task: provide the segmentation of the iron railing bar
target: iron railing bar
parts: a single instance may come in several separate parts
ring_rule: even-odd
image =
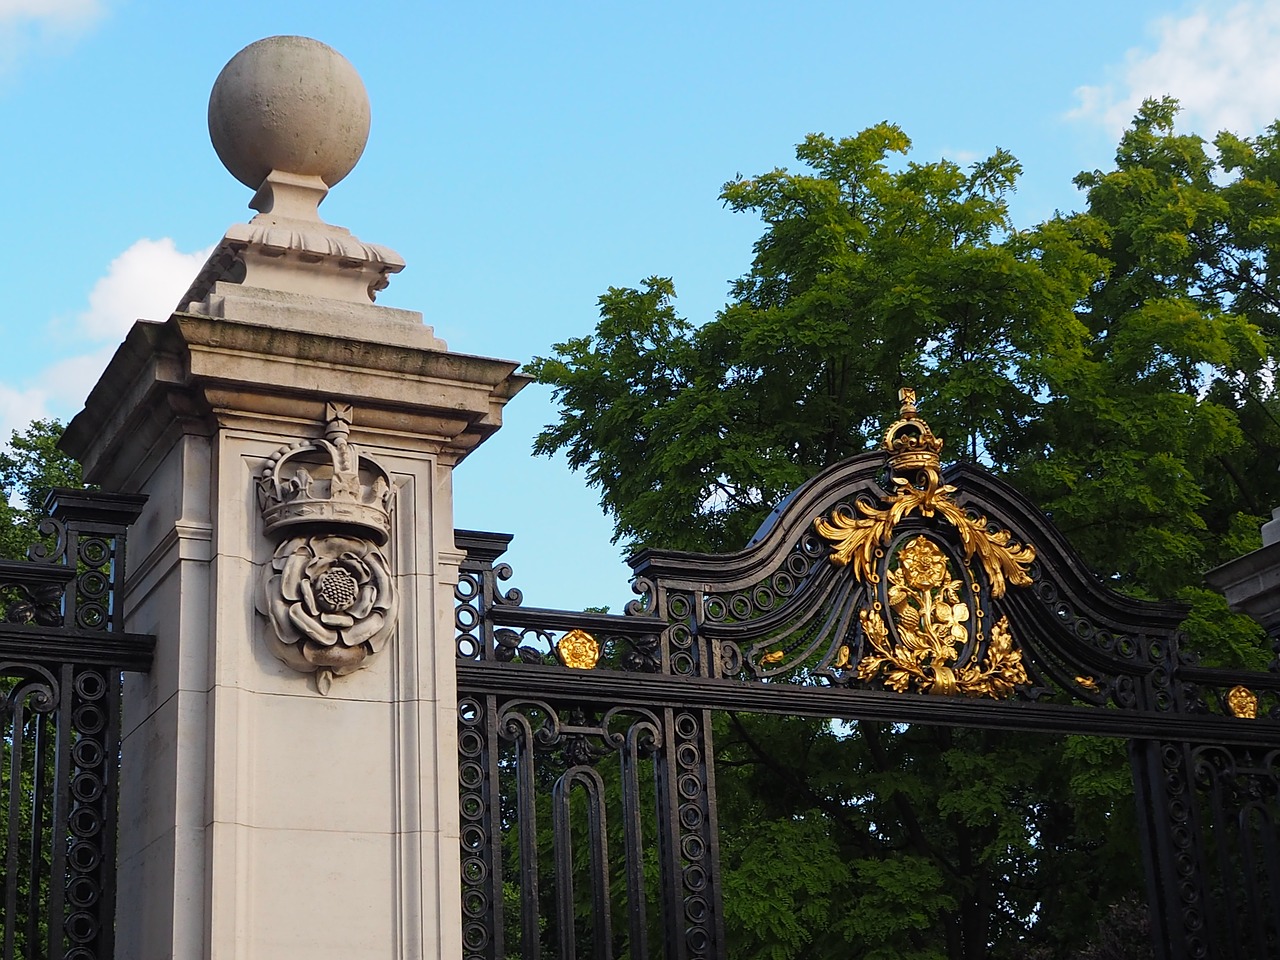
[[[1178,678],[1184,681],[1204,685],[1223,686],[1244,685],[1256,692],[1260,690],[1273,690],[1280,691],[1280,674],[1265,672],[1234,669],[1182,666],[1177,671]]]
[[[1237,835],[1241,858],[1242,873],[1246,883],[1252,886],[1259,874],[1258,865],[1255,861],[1252,839],[1253,831],[1250,822],[1250,815],[1257,807],[1253,804],[1246,804],[1239,812],[1237,818]],[[1266,920],[1261,911],[1252,911],[1253,915],[1252,920],[1253,934],[1257,951],[1251,960],[1265,960],[1268,954],[1265,924]]]
[[[587,767],[574,778],[585,787],[588,802],[589,866],[592,875],[593,935],[595,957],[606,960],[612,955],[612,922],[607,840],[607,815],[605,804],[603,780],[595,769]]]
[[[639,738],[642,731],[656,738],[657,731],[651,723],[641,721],[635,723],[628,729],[625,742],[620,753],[622,780],[622,802],[624,833],[624,860],[626,868],[626,882],[629,905],[629,952],[632,960],[648,960],[647,895],[643,871],[643,814],[639,780]]]
[[[704,761],[703,768],[703,797],[706,807],[705,829],[707,837],[707,850],[706,859],[710,880],[708,897],[713,913],[712,928],[715,939],[712,949],[723,955],[727,949],[725,935],[721,880],[718,818],[718,803],[716,787],[714,745],[712,731],[712,719],[710,710],[702,710],[701,718]]]
[[[539,877],[537,836],[536,790],[534,784],[534,748],[531,729],[521,725],[521,738],[516,741],[517,799],[517,824],[521,876],[522,936],[521,950],[524,960],[537,960],[541,957],[539,891]]]
[[[1242,946],[1238,924],[1238,913],[1234,895],[1233,870],[1231,851],[1231,832],[1222,803],[1222,791],[1224,787],[1218,772],[1210,762],[1206,762],[1209,779],[1210,806],[1214,833],[1218,840],[1217,849],[1220,870],[1222,878],[1225,903],[1226,942],[1235,956],[1248,960],[1239,956]]]
[[[0,624],[0,658],[51,665],[71,662],[84,666],[110,667],[132,672],[146,672],[150,670],[156,641],[153,635],[70,629],[22,624]]]
[[[48,741],[51,728],[45,717],[37,713],[32,715],[35,725],[32,795],[28,862],[31,867],[31,879],[28,894],[26,943],[31,946],[39,941],[39,929],[41,878],[46,874],[43,861],[46,849],[45,820],[49,804],[46,764],[48,760]]]
[[[1272,931],[1280,942],[1280,844],[1277,837],[1277,823],[1263,809],[1264,819],[1262,833],[1267,879],[1271,897],[1271,908],[1267,915],[1272,926]]]
[[[476,663],[460,660],[456,666],[459,691],[502,694],[522,693],[535,689],[546,698],[614,704],[637,703],[643,706],[742,711],[843,720],[872,720],[1035,732],[1090,734],[1134,740],[1155,740],[1273,747],[1280,738],[1279,721],[1055,704],[936,697],[778,682],[763,683],[711,678],[644,674],[643,694],[637,698],[636,674],[606,670],[581,671],[550,665],[516,663]]]
[[[663,733],[663,748],[659,757],[655,759],[655,786],[658,796],[658,843],[664,924],[666,960],[686,960],[687,949],[680,922],[683,912],[680,896],[681,880],[678,811],[678,801],[675,787],[677,782],[674,720],[676,711],[668,705],[662,711]]]
[[[18,851],[20,846],[22,758],[25,735],[23,697],[18,697],[11,715],[12,741],[10,745],[10,768],[9,791],[6,815],[6,840],[4,910],[4,960],[14,960],[14,953],[17,923],[17,889]]]
[[[499,777],[499,747],[497,698],[491,695],[484,698],[486,748],[485,753],[484,798],[488,814],[487,846],[490,916],[493,923],[490,930],[489,955],[494,960],[505,960],[504,929],[502,830],[501,811],[501,793]]]
[[[50,960],[62,960],[65,948],[65,887],[68,825],[73,722],[74,670],[70,664],[64,664],[59,673],[61,692],[58,708],[57,734],[55,742],[55,771],[52,842],[50,869],[51,882],[49,904]]]
[[[553,832],[553,852],[555,865],[558,960],[576,960],[576,940],[571,832],[570,797],[572,782],[565,782],[573,767],[558,778],[553,787],[552,802]]]
[[[102,905],[99,915],[113,922],[116,908],[116,885],[113,879],[117,867],[118,835],[119,764],[117,759],[121,746],[123,678],[119,669],[104,670],[104,678],[108,685],[106,700],[108,722],[105,757],[102,765],[104,782],[102,860],[98,875],[101,880],[99,894]],[[101,923],[99,938],[100,956],[104,958],[114,957],[114,922]]]
[[[594,634],[631,637],[650,636],[666,629],[671,625],[662,618],[578,612],[503,604],[494,604],[485,608],[485,617],[495,625],[515,627],[536,626],[551,630],[564,630],[578,628]]]

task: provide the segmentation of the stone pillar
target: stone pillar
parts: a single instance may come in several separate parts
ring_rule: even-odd
[[[222,71],[210,101],[210,135],[228,170],[255,190],[256,217],[230,229],[173,317],[135,325],[65,435],[64,444],[103,490],[146,493],[150,500],[132,533],[127,585],[131,630],[158,636],[154,670],[126,683],[120,834],[117,956],[131,960],[280,960],[457,958],[460,944],[452,590],[460,560],[452,539],[451,469],[499,425],[502,406],[525,382],[512,363],[449,353],[418,314],[374,305],[373,296],[403,264],[395,254],[321,221],[316,206],[358,160],[368,131],[368,101],[352,66],[328,47],[304,38],[276,37],[248,46]]]
[[[1209,586],[1224,595],[1232,611],[1248,615],[1259,622],[1271,638],[1274,656],[1271,666],[1272,671],[1280,669],[1280,508],[1274,512],[1274,519],[1262,527],[1263,547],[1207,572],[1205,579]]]

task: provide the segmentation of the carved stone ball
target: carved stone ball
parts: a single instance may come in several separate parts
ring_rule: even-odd
[[[296,36],[274,36],[248,45],[228,62],[213,85],[208,108],[209,133],[216,153],[231,174],[250,188],[257,189],[272,170],[306,176],[318,176],[330,187],[350,173],[364,150],[370,127],[370,107],[365,87],[354,67],[338,52],[317,40]]]

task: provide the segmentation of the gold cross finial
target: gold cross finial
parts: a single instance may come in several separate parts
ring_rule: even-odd
[[[914,388],[908,387],[904,387],[899,390],[899,398],[901,405],[901,416],[911,418],[917,413],[916,402],[916,392]]]

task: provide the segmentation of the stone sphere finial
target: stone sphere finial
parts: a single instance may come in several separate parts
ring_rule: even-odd
[[[364,150],[370,127],[370,104],[361,78],[348,60],[326,44],[300,36],[274,36],[252,43],[234,56],[222,70],[212,88],[208,110],[209,132],[215,151],[232,176],[257,191],[272,172],[304,177],[319,177],[329,188],[345,177],[354,167]]]

